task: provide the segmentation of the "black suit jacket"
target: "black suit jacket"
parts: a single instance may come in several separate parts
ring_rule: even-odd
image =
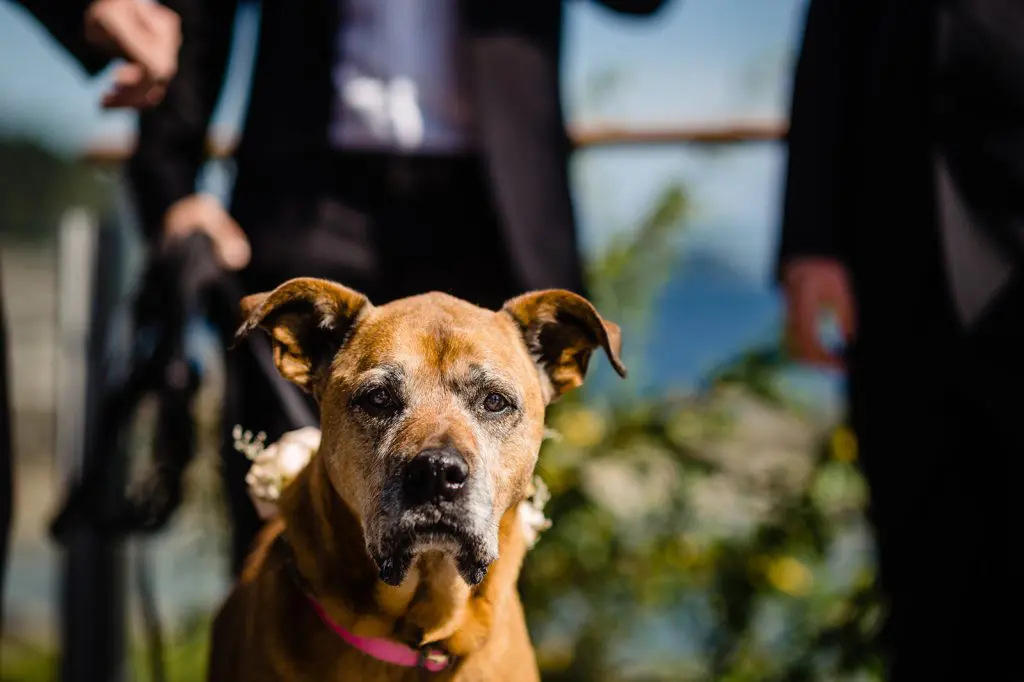
[[[482,153],[494,191],[519,285],[523,288],[563,287],[580,291],[582,285],[567,167],[569,143],[563,121],[559,72],[564,4],[559,0],[464,0],[465,42]],[[328,120],[333,92],[331,76],[339,25],[339,0],[264,0],[248,112],[236,154],[238,183],[284,165],[301,168],[327,152]],[[161,106],[141,116],[139,145],[130,165],[130,177],[140,205],[142,220],[150,230],[157,229],[168,205],[194,191],[196,175],[202,162],[208,123],[221,89],[238,0],[175,0],[167,2],[182,17],[183,41],[178,74]],[[663,0],[602,0],[604,4],[620,12],[650,14],[663,4]]]
[[[84,14],[92,0],[15,0],[27,9],[54,37],[91,74],[97,73],[109,63],[109,57],[86,42],[84,35]]]
[[[912,262],[930,259],[945,275],[962,322],[972,322],[1010,278],[1022,269],[1024,206],[1024,40],[1024,4],[1016,0],[811,0],[793,85],[787,179],[779,262],[798,256],[831,256],[848,263],[859,296],[884,306],[886,300],[899,303],[900,271],[906,279],[922,272]]]

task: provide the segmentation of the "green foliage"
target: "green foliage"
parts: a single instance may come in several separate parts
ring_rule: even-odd
[[[48,240],[55,232],[63,212],[73,205],[99,210],[107,206],[112,193],[111,184],[104,181],[96,170],[57,155],[34,142],[23,139],[0,139],[0,216],[0,238],[11,241],[35,242]]]
[[[786,366],[787,361],[786,356],[778,344],[770,344],[764,347],[750,349],[742,352],[729,361],[713,369],[709,374],[705,383],[712,385],[741,385],[759,398],[776,406],[788,406],[789,402],[786,396],[779,386],[778,377],[780,370]]]
[[[5,639],[0,645],[0,682],[42,682],[57,679],[57,658],[52,651],[17,645]]]
[[[644,219],[635,231],[617,234],[603,253],[589,268],[594,299],[609,318],[619,320],[632,331],[642,330],[653,308],[654,297],[671,276],[671,267],[676,262],[677,250],[673,242],[678,235],[688,208],[687,196],[680,185],[670,185],[660,195],[653,210]]]
[[[189,682],[206,679],[206,672],[208,657],[211,620],[207,614],[197,614],[185,621],[179,630],[173,633],[165,654],[164,660],[165,682]],[[133,648],[132,655],[133,668],[136,673],[132,678],[140,682],[155,682],[149,673],[148,660],[149,652],[140,645]]]
[[[548,420],[558,437],[545,446],[538,469],[553,494],[546,510],[553,523],[526,560],[520,588],[545,679],[569,682],[636,680],[722,680],[729,681],[874,679],[878,674],[872,635],[879,615],[869,560],[842,556],[845,548],[868,537],[862,512],[866,492],[854,464],[855,446],[849,433],[819,422],[792,404],[778,386],[785,358],[775,345],[745,352],[712,372],[700,394],[683,397],[642,398],[628,392],[600,405],[574,394],[552,408]],[[636,336],[648,319],[651,304],[677,259],[672,249],[688,204],[683,189],[671,186],[636,232],[615,241],[591,272],[597,306]]]

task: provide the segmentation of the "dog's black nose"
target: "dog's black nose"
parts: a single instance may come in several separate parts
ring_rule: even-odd
[[[443,500],[451,501],[460,494],[469,475],[469,468],[464,456],[450,448],[424,450],[406,465],[404,486],[406,499],[409,504],[419,504]]]

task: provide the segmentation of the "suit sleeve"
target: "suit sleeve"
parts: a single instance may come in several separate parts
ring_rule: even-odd
[[[81,65],[89,74],[96,74],[109,63],[110,57],[87,42],[84,33],[84,20],[86,11],[92,0],[15,0],[38,20],[49,32]]]
[[[862,52],[867,46],[864,12],[857,7],[864,0],[810,0],[792,87],[786,178],[778,265],[779,275],[783,263],[794,257],[811,256],[843,258],[842,233],[848,210],[849,177],[857,138],[858,104],[856,93]]]
[[[150,239],[160,234],[164,213],[174,202],[195,192],[197,176],[206,159],[206,142],[210,120],[219,98],[225,77],[237,7],[237,0],[168,0],[164,3],[180,15],[182,28],[182,42],[177,75],[170,83],[165,97],[159,105],[140,114],[137,146],[127,165],[127,180],[137,205],[142,229]]]

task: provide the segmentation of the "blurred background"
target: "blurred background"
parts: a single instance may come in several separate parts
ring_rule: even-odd
[[[837,377],[790,367],[780,349],[780,302],[772,284],[790,76],[805,9],[802,0],[687,0],[671,3],[651,22],[628,22],[591,3],[569,3],[563,98],[578,148],[572,177],[595,304],[624,330],[629,381],[614,381],[603,361],[594,363],[592,382],[549,412],[557,436],[545,445],[539,468],[553,495],[547,511],[554,523],[527,560],[521,587],[545,680],[876,680],[872,638],[879,613],[872,590],[871,540],[862,515],[864,497],[852,437],[838,426],[842,411]],[[133,231],[116,163],[131,146],[135,114],[101,112],[96,104],[110,79],[88,80],[40,26],[12,4],[0,3],[0,235],[8,323],[16,461],[16,523],[7,585],[0,679],[26,681],[54,678],[58,653],[60,557],[46,530],[62,494],[56,417],[60,396],[61,227],[96,219]],[[189,471],[186,501],[166,532],[129,543],[132,570],[125,574],[128,619],[126,679],[151,679],[146,661],[153,639],[137,597],[139,586],[151,588],[160,623],[168,681],[202,679],[209,616],[227,590],[226,527],[217,479],[218,367],[211,360],[200,396],[199,455]],[[239,15],[228,84],[215,121],[217,140],[230,143],[244,109],[259,9],[244,3]],[[228,164],[214,160],[205,173],[205,188],[224,196],[231,182]],[[143,412],[138,447],[128,446],[133,458],[144,458],[147,413]],[[127,289],[140,260],[136,252],[123,262]],[[200,331],[197,348],[213,347]]]

